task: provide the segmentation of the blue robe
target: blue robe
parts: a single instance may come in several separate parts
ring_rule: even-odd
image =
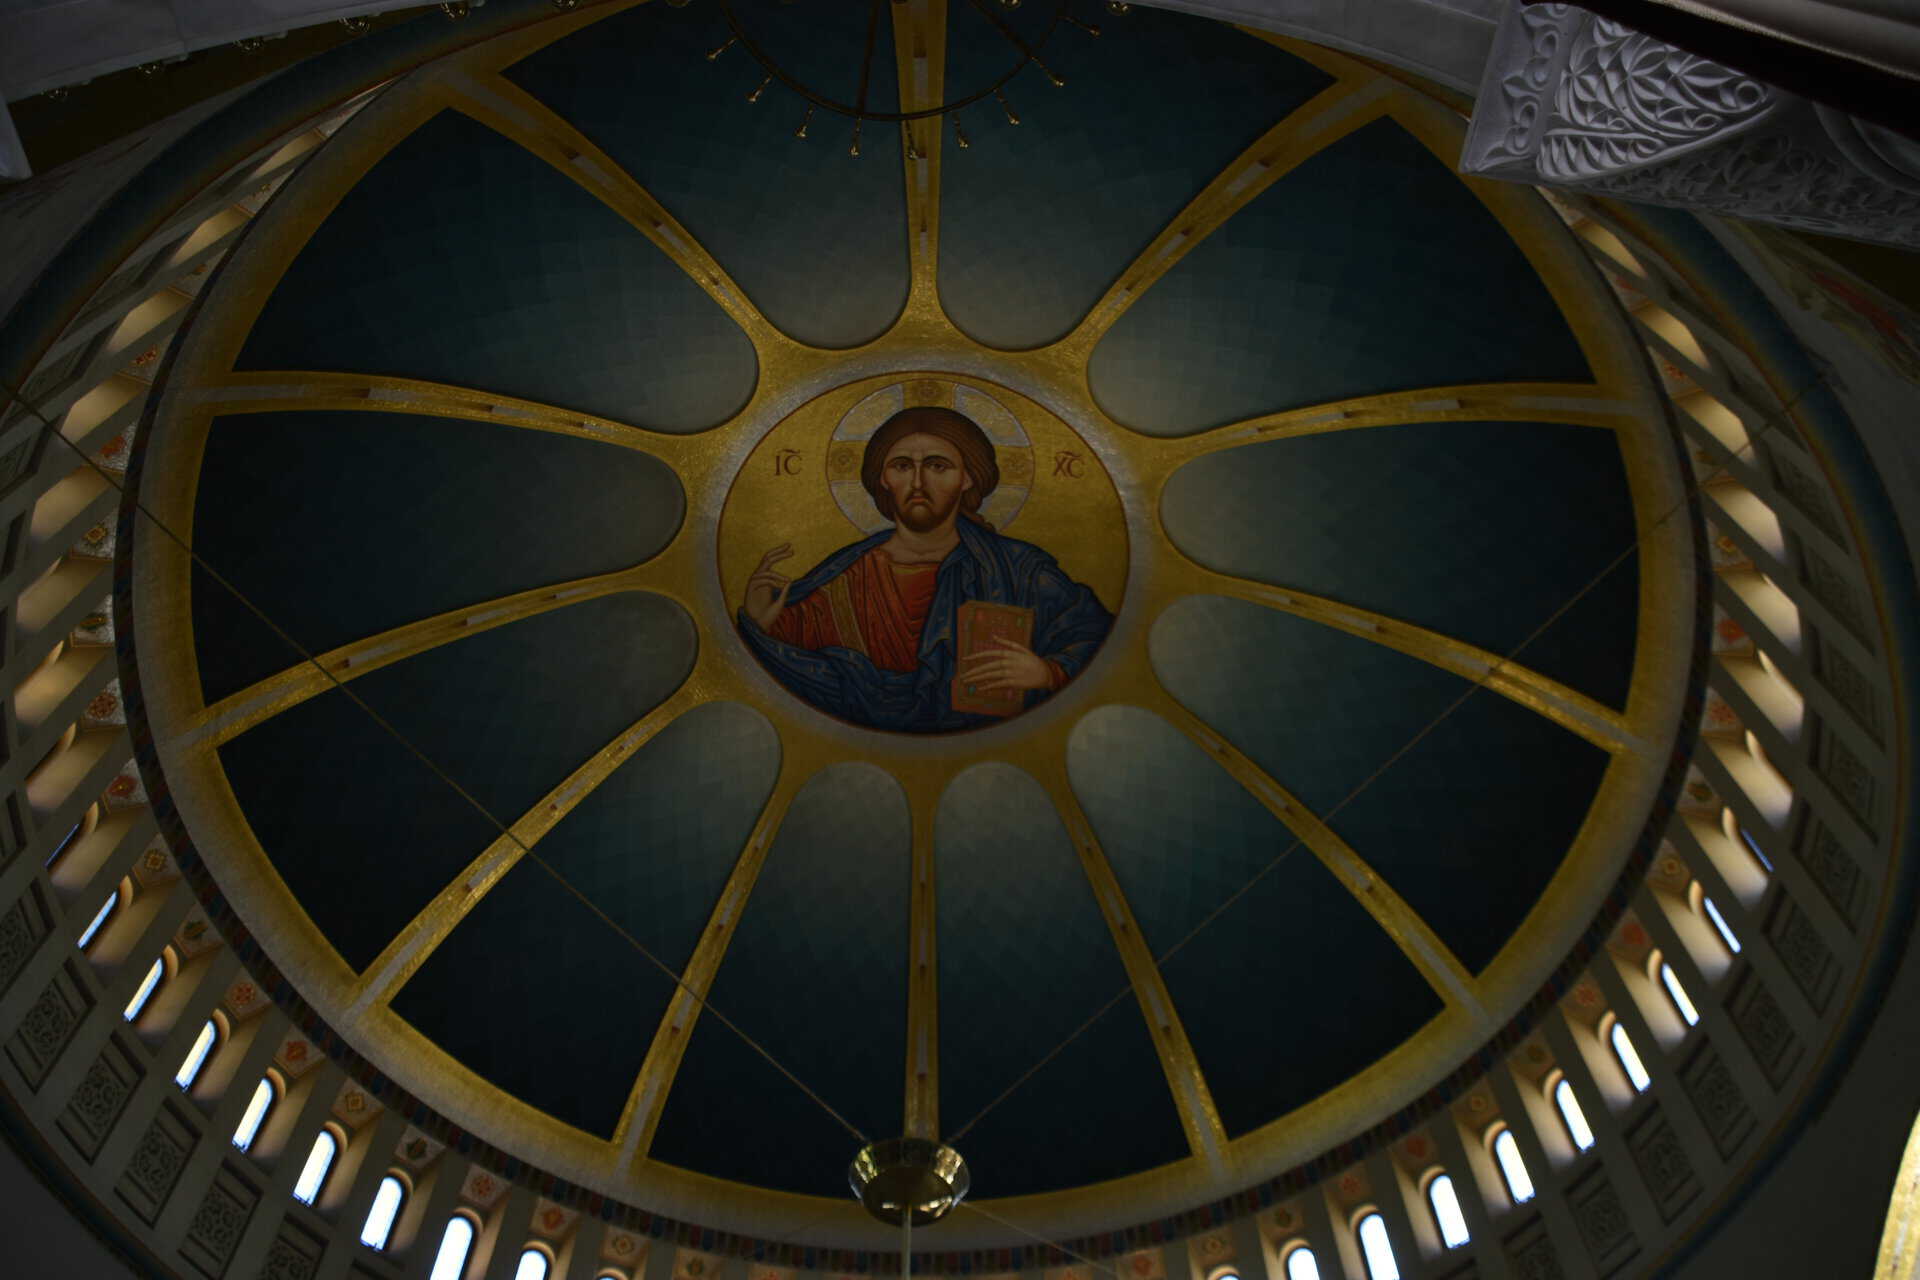
[[[908,673],[880,669],[864,654],[838,645],[809,650],[775,639],[742,612],[737,617],[743,641],[786,688],[817,708],[858,724],[891,731],[940,732],[997,724],[1003,718],[953,710],[950,702],[956,663],[956,621],[959,605],[972,600],[1023,606],[1034,610],[1033,652],[1059,665],[1070,680],[1080,674],[1106,637],[1114,619],[1091,589],[1070,579],[1050,554],[1027,542],[1006,537],[966,517],[955,526],[961,542],[939,565],[936,586],[920,638],[917,669]],[[889,528],[835,552],[792,585],[789,603],[802,601],[893,535]],[[1047,689],[1027,692],[1028,708],[1049,696]]]

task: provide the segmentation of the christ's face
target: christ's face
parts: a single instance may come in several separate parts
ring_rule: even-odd
[[[951,524],[957,515],[962,495],[972,487],[972,480],[948,443],[935,435],[917,432],[903,437],[890,451],[882,467],[880,479],[891,498],[896,521],[915,533],[927,533]]]

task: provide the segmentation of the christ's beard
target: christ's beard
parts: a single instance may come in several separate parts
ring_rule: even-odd
[[[943,510],[938,508],[923,494],[911,494],[897,513],[898,522],[912,532],[919,533],[931,532],[950,520],[957,505],[957,501]]]

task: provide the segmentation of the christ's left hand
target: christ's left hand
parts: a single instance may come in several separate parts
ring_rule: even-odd
[[[1048,689],[1052,683],[1052,669],[1045,661],[1028,648],[1005,638],[996,641],[998,648],[975,654],[963,662],[963,678],[983,691]]]

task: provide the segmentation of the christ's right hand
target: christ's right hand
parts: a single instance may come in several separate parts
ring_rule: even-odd
[[[767,551],[747,583],[741,609],[763,630],[771,630],[784,610],[793,580],[773,570],[773,566],[794,555],[790,543],[783,543]]]

